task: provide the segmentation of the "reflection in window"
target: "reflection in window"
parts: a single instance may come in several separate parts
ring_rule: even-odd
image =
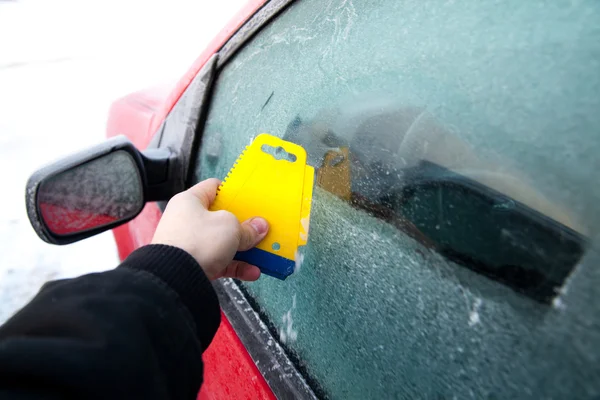
[[[563,210],[546,199],[530,184],[516,173],[505,171],[501,176],[494,173],[498,166],[478,159],[473,149],[454,135],[441,128],[423,109],[413,108],[388,109],[383,113],[381,106],[371,110],[367,105],[356,114],[327,111],[315,121],[303,122],[300,117],[293,118],[283,138],[295,142],[307,148],[310,160],[317,166],[317,184],[322,188],[400,229],[429,248],[457,263],[506,284],[515,290],[543,302],[551,302],[584,252],[585,236],[553,218],[570,221]],[[336,123],[340,120],[354,122],[351,126]],[[464,173],[457,173],[445,167],[451,167]]]

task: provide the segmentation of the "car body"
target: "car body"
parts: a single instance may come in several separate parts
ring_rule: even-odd
[[[600,318],[598,304],[597,234],[600,191],[594,167],[599,167],[598,31],[592,28],[600,10],[594,2],[546,7],[540,2],[510,2],[503,5],[397,2],[252,0],[236,15],[174,86],[145,90],[116,101],[110,112],[106,136],[125,135],[139,149],[169,149],[179,153],[179,175],[185,187],[212,175],[222,178],[251,138],[265,131],[303,145],[318,172],[309,244],[297,260],[297,272],[284,283],[264,276],[258,283],[246,285],[227,280],[215,284],[223,310],[221,327],[204,356],[205,376],[199,398],[465,398],[592,398],[600,396]],[[150,241],[166,203],[148,203],[135,219],[113,230],[121,259]]]

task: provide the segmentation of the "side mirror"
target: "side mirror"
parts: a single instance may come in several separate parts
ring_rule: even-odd
[[[89,149],[56,162],[35,172],[30,178],[27,184],[26,195],[27,212],[32,226],[41,239],[52,244],[67,244],[87,238],[127,222],[139,214],[147,201],[167,200],[174,194],[183,189],[183,183],[172,179],[173,173],[169,169],[171,154],[166,150],[152,150],[142,153],[124,136],[119,136]]]

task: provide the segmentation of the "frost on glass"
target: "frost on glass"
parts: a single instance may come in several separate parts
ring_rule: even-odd
[[[480,2],[330,1],[305,0],[290,7],[230,60],[218,77],[205,129],[196,177],[224,177],[242,149],[257,135],[265,131],[303,145],[317,171],[308,245],[298,254],[295,274],[283,282],[266,277],[245,286],[277,329],[281,340],[331,398],[588,398],[600,395],[600,334],[598,250],[600,188],[596,174],[600,167],[600,95],[600,6],[594,1],[563,2],[515,1],[493,4]]]
[[[40,211],[45,224],[55,235],[70,235],[79,233],[133,217],[140,211],[144,203],[142,182],[138,169],[131,155],[124,151],[117,151],[67,170],[42,181],[37,194],[37,206]]]

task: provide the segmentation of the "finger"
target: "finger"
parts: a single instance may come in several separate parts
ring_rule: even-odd
[[[244,262],[238,261],[232,261],[226,268],[222,276],[223,277],[227,277],[239,279],[245,281],[255,281],[260,278],[261,273],[260,269],[253,265]]]
[[[266,235],[268,231],[269,227],[268,222],[264,219],[259,217],[255,217],[245,221],[241,225],[241,233],[240,242],[238,247],[238,251],[243,251],[248,250],[256,246]]]
[[[220,179],[212,178],[203,181],[195,185],[188,189],[188,193],[189,192],[199,199],[203,206],[208,209],[213,202],[216,196],[217,190],[221,183]]]

